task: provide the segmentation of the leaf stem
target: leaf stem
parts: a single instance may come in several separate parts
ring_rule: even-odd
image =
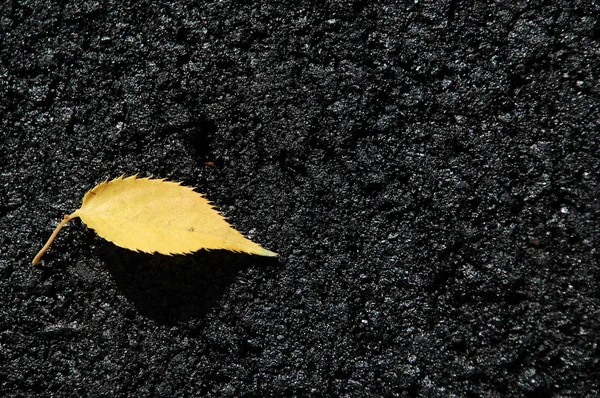
[[[32,262],[33,266],[39,263],[42,256],[49,248],[59,232],[66,223],[71,220],[73,215],[65,215],[63,219],[60,223],[56,228],[50,237],[47,242],[34,258]]]

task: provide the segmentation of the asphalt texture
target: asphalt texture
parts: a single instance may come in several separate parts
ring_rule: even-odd
[[[0,397],[345,396],[430,397],[590,397],[600,395],[600,203],[600,5],[593,1],[387,1],[291,2],[204,1],[142,2],[13,0],[0,3]],[[107,178],[135,174],[184,182],[206,195],[239,231],[280,256],[274,259],[217,251],[172,257],[131,252],[103,240],[78,220],[68,223],[37,267],[30,262],[63,216],[78,208],[86,191]]]

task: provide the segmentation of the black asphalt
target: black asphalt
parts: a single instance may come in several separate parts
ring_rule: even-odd
[[[595,1],[343,1],[313,2],[181,1],[6,1],[0,7],[0,397],[239,397],[327,396],[336,397],[591,397],[600,395],[600,188],[600,6]],[[105,242],[78,220],[69,222],[37,267],[30,262],[63,216],[78,208],[86,191],[107,178],[135,174],[184,182],[206,195],[240,232],[280,255],[276,260],[217,251],[172,257],[134,253]]]

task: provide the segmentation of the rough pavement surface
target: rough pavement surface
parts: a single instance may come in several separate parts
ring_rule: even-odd
[[[600,395],[599,163],[600,159],[600,6],[594,1],[517,1],[489,2],[445,1],[211,2],[13,1],[0,5],[0,397],[348,396],[565,397]],[[103,179],[136,173],[184,182],[207,195],[238,230],[281,256],[275,260],[215,251],[172,257],[138,254],[109,244],[77,220],[65,227],[38,267],[30,262],[64,214],[77,209],[85,192]]]

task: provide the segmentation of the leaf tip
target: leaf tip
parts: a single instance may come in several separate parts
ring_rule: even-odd
[[[279,255],[279,254],[268,250],[263,248],[263,249],[260,253],[256,253],[262,256],[269,257],[278,257]]]

